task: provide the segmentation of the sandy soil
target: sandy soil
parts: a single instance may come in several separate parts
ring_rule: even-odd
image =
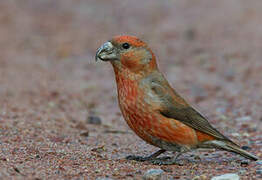
[[[131,154],[147,155],[159,149],[147,144],[137,137],[124,122],[118,107],[116,97],[116,88],[113,72],[110,64],[100,62],[95,64],[94,56],[97,48],[114,35],[123,34],[130,34],[138,36],[150,44],[158,59],[160,68],[172,85],[196,107],[209,118],[211,123],[223,133],[241,145],[246,145],[249,151],[261,158],[262,136],[262,50],[262,4],[261,0],[223,0],[215,1],[203,0],[165,1],[115,0],[1,0],[0,5],[0,152],[0,179],[95,179],[99,177],[108,177],[114,179],[140,179],[147,170],[152,168],[163,169],[166,177],[172,179],[191,179],[202,174],[202,179],[209,179],[214,176],[226,173],[236,173],[243,179],[257,179],[261,176],[261,164],[254,162],[245,162],[241,157],[223,151],[201,150],[185,154],[182,158],[187,162],[184,166],[171,165],[167,166],[159,166],[144,162],[127,161],[124,157]],[[88,119],[92,115],[101,118],[101,124],[90,124]],[[173,156],[172,152],[164,155]]]

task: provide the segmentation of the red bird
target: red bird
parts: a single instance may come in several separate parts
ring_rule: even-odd
[[[117,85],[118,97],[119,105],[125,120],[129,126],[137,135],[148,143],[161,149],[148,157],[132,156],[126,158],[140,161],[153,160],[158,156],[166,151],[172,151],[179,152],[174,159],[161,164],[173,164],[179,155],[192,149],[199,148],[215,148],[233,152],[252,160],[257,160],[258,158],[250,153],[242,149],[236,144],[210,125],[206,118],[188,104],[169,84],[163,75],[158,69],[155,56],[147,44],[136,37],[132,36],[116,36],[111,40],[102,45],[98,50],[96,54],[96,60],[108,61],[112,64],[115,74]]]

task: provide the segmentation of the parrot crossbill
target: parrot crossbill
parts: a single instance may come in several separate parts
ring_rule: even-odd
[[[183,153],[198,148],[214,148],[236,153],[251,160],[256,160],[259,158],[244,150],[239,146],[210,125],[207,119],[185,101],[169,84],[163,75],[158,69],[155,56],[147,44],[136,37],[132,36],[116,36],[111,40],[103,44],[97,51],[96,56],[96,60],[108,61],[112,64],[115,74],[117,86],[119,105],[124,118],[131,129],[141,138],[148,143],[161,149],[148,157],[130,156],[126,158],[140,161],[151,160],[155,160],[158,156],[166,151],[171,151],[178,152],[176,156],[166,165],[175,163],[178,156]]]

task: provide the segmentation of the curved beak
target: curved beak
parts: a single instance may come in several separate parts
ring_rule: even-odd
[[[109,40],[108,42],[104,43],[97,51],[96,54],[95,59],[97,62],[99,58],[101,60],[103,61],[116,60],[117,58],[117,54],[113,45]]]

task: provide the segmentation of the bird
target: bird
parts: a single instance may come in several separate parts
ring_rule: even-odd
[[[145,42],[134,36],[126,35],[119,35],[104,43],[97,51],[95,56],[95,60],[107,61],[112,64],[116,80],[119,106],[123,116],[129,127],[142,139],[148,143],[161,149],[148,156],[142,156],[130,155],[125,158],[130,160],[143,161],[151,161],[160,164],[176,164],[178,157],[182,154],[198,148],[209,148],[228,151],[238,154],[250,160],[258,160],[258,157],[246,151],[227,137],[221,133],[208,122],[207,118],[203,116],[200,112],[195,109],[173,89],[159,69],[157,64],[156,57],[150,48]],[[176,152],[176,156],[166,161],[159,160],[158,156],[167,151],[171,151]]]

